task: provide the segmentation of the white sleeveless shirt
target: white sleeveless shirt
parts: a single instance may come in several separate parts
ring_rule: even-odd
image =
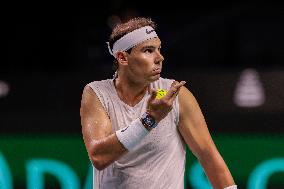
[[[94,168],[93,183],[93,189],[179,189],[184,189],[185,155],[185,144],[177,128],[179,119],[179,108],[178,97],[174,100],[173,108],[165,118],[159,122],[158,126],[151,131],[132,151],[127,153],[103,170],[100,171]],[[111,121],[113,132],[125,127],[143,114],[146,110],[147,101],[151,94],[146,93],[142,100],[133,107],[130,106],[125,103],[118,97],[114,84],[113,79],[106,79],[108,80],[96,81],[87,84],[91,87],[98,97]],[[174,80],[161,78],[149,85],[153,89],[163,89],[168,90]]]

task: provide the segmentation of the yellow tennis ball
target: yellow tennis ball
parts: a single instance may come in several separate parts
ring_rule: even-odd
[[[162,89],[158,89],[157,92],[156,99],[160,99],[166,95],[167,91],[167,90]]]

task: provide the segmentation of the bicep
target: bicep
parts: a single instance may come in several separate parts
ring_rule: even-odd
[[[179,130],[185,141],[193,153],[194,154],[198,157],[204,152],[208,153],[208,150],[214,150],[215,146],[213,142],[207,126],[206,122],[199,106],[195,98],[189,90],[184,87],[183,86],[179,94],[180,113]]]
[[[86,147],[91,146],[91,143],[95,141],[105,137],[111,134],[112,132],[112,128],[111,123],[104,109],[95,92],[88,86],[87,85],[84,89],[82,96],[80,112],[81,120],[82,132],[84,140]]]

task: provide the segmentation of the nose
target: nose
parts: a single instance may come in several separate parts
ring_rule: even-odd
[[[164,58],[160,51],[157,52],[157,57],[156,61],[157,65],[159,63],[163,63],[161,62],[165,59]]]

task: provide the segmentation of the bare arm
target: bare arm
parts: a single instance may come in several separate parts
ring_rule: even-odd
[[[86,148],[89,156],[93,164],[97,169],[101,170],[105,168],[123,155],[128,150],[121,143],[118,139],[116,134],[112,132],[112,127],[111,122],[104,109],[96,94],[91,88],[87,86],[84,89],[81,102],[81,107],[80,111],[82,130],[83,137]],[[153,116],[158,122],[165,117],[172,108],[173,101],[176,97],[181,86],[184,85],[184,82],[173,82],[172,86],[166,96],[161,100],[155,100],[156,92],[153,90],[151,96],[148,101],[148,105],[149,109],[146,111]]]
[[[112,126],[110,121],[102,105],[94,91],[88,86],[84,88],[81,103],[80,114],[81,118],[82,132],[84,141],[89,157],[94,165],[97,169],[102,170],[116,160],[127,151],[123,146],[118,140],[116,136],[112,131]]]
[[[182,87],[179,93],[180,115],[179,130],[184,139],[192,152],[198,159],[204,169],[207,176],[213,187],[217,189],[222,189],[229,186],[234,185],[234,181],[228,168],[220,154],[217,149],[212,139],[208,129],[205,120],[198,104],[196,100],[186,87]]]

